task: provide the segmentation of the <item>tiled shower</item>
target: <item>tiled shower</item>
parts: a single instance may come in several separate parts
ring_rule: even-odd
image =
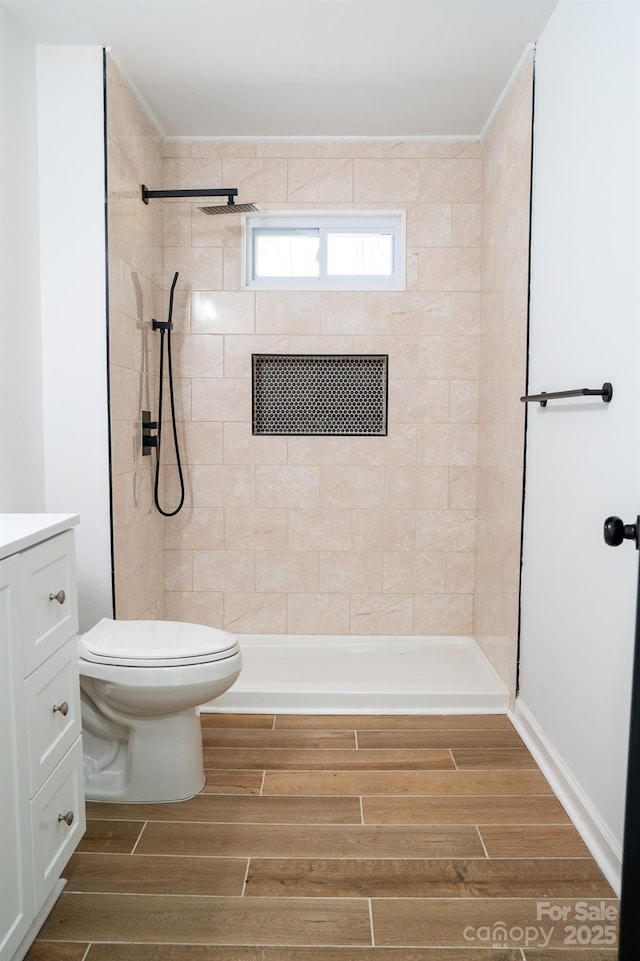
[[[524,412],[518,398],[525,388],[532,76],[531,52],[493,113],[482,139],[393,141],[174,141],[164,142],[112,63],[108,62],[109,324],[116,612],[119,617],[164,617],[221,626],[239,634],[406,635],[473,635],[513,693],[515,680]],[[198,211],[196,202],[141,202],[140,184],[155,188],[238,187],[239,199],[275,211],[310,209],[403,209],[407,217],[407,290],[400,292],[247,291],[243,289],[240,216],[209,217]],[[384,354],[389,356],[388,437],[254,436],[251,430],[251,354]],[[140,410],[156,412],[159,346],[150,321],[166,317],[168,289],[175,270],[181,272],[175,300],[173,341],[179,425],[186,484],[186,506],[175,518],[162,518],[152,507],[153,457],[142,457],[139,442]],[[169,507],[177,496],[174,468],[166,464],[162,494]]]

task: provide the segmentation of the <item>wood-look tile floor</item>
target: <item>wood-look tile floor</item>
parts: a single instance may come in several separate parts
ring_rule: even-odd
[[[87,804],[88,832],[65,870],[68,884],[27,956],[27,961],[553,961],[615,961],[616,897],[508,719],[503,716],[386,716],[202,715],[206,783],[201,794],[186,802],[154,805]]]

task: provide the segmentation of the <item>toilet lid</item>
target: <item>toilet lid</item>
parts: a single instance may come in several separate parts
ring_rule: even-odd
[[[152,667],[175,666],[206,663],[230,657],[238,650],[236,638],[228,632],[214,628],[196,624],[168,621],[123,620],[119,621],[105,618],[78,639],[80,657],[85,660],[107,664]]]

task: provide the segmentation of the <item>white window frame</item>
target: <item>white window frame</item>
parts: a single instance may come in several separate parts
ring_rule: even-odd
[[[247,290],[340,290],[381,291],[406,289],[406,214],[405,210],[343,211],[307,211],[287,211],[280,214],[274,212],[244,215],[242,226],[242,275],[244,279],[243,288]],[[253,273],[254,228],[301,229],[318,229],[320,233],[320,277],[282,277],[254,278]],[[394,269],[390,275],[327,275],[326,270],[326,234],[336,232],[365,233],[382,229],[392,236]]]

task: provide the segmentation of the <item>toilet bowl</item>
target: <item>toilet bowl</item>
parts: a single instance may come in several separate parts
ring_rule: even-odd
[[[239,676],[242,664],[238,643],[232,633],[196,624],[162,621],[117,621],[105,618],[78,640],[82,717],[85,791],[86,799],[127,803],[148,803],[184,800],[196,794],[204,784],[202,737],[197,707],[225,692]]]

